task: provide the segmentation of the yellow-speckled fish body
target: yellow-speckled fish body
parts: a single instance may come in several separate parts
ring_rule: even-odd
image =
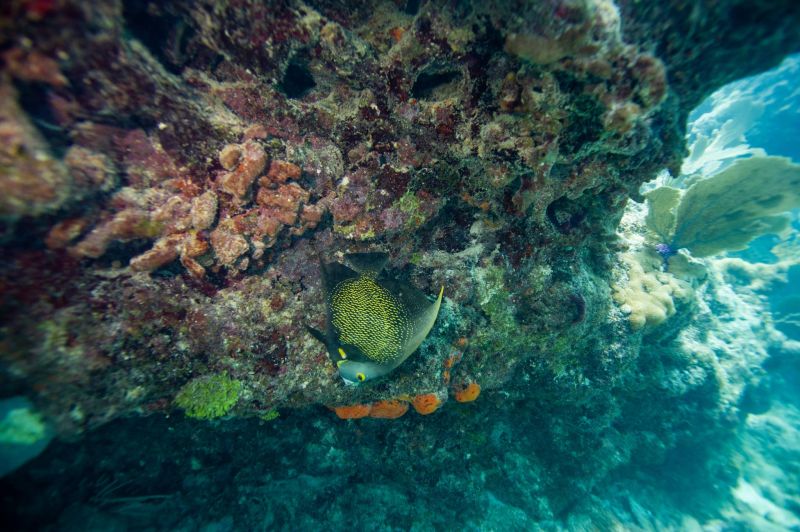
[[[431,301],[419,290],[405,283],[378,277],[389,256],[381,253],[348,254],[347,259],[355,269],[336,263],[322,265],[326,291],[328,323],[326,334],[310,329],[313,335],[325,344],[342,377],[348,382],[361,382],[379,377],[388,373],[405,361],[419,346],[433,327],[442,301],[443,288],[435,301]]]

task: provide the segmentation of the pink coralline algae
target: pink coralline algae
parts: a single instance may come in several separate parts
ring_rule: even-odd
[[[292,225],[296,222],[299,211],[301,205],[307,202],[310,194],[295,183],[290,183],[285,185],[280,185],[275,189],[261,188],[256,199],[257,203],[272,212],[277,220],[286,225]]]
[[[210,241],[213,249],[220,264],[224,266],[232,266],[238,258],[248,252],[249,248],[249,244],[246,238],[237,230],[236,225],[233,220],[229,219],[219,224],[210,234]]]
[[[212,226],[216,218],[218,203],[218,197],[214,191],[209,190],[198,196],[192,199],[192,204],[190,213],[192,225],[196,231],[201,231],[206,230]]]
[[[227,165],[233,167],[230,172],[223,174],[219,179],[219,188],[239,200],[244,200],[257,177],[261,174],[266,164],[267,156],[262,147],[256,141],[249,141],[239,147],[226,146],[220,154],[220,161],[224,168]]]
[[[13,218],[28,215],[36,215],[55,210],[69,200],[72,192],[72,185],[68,171],[63,162],[52,156],[46,141],[34,126],[17,102],[17,93],[10,83],[0,78],[0,190],[0,217]]]
[[[58,224],[51,229],[47,244],[52,248],[66,248],[74,257],[97,258],[104,256],[113,242],[125,243],[135,240],[153,240],[152,248],[129,260],[132,271],[150,272],[178,260],[193,278],[204,278],[209,267],[217,271],[222,267],[232,271],[246,270],[254,259],[260,259],[266,249],[274,245],[284,227],[290,228],[288,235],[298,236],[318,225],[326,209],[325,203],[310,204],[310,193],[295,182],[302,174],[298,166],[281,159],[270,160],[263,146],[256,140],[223,146],[219,153],[219,163],[228,170],[216,176],[212,189],[202,191],[159,146],[149,144],[148,137],[135,133],[121,138],[128,148],[124,153],[129,171],[133,171],[135,187],[124,187],[113,195],[110,203],[117,211]],[[116,174],[111,160],[86,148],[75,146],[68,151],[65,161],[75,183],[101,191],[113,186]]]
[[[27,50],[23,48],[17,47],[9,50],[2,54],[2,58],[10,74],[14,77],[18,79],[30,82],[40,82],[45,83],[54,87],[61,87],[68,84],[68,80],[60,71],[58,63],[56,60],[36,50]]]

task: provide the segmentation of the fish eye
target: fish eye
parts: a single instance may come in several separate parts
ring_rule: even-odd
[[[360,372],[356,374],[357,379],[362,382],[365,381],[366,378],[364,374]]]

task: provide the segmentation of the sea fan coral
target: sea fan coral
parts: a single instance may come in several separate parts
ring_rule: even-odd
[[[669,240],[671,249],[687,248],[695,257],[705,257],[728,251],[744,249],[755,238],[763,234],[780,233],[788,227],[789,219],[781,214],[800,205],[800,166],[782,157],[755,157],[739,161],[712,177],[698,181],[684,192],[670,188],[659,188],[648,194],[649,211],[647,224],[662,240]]]

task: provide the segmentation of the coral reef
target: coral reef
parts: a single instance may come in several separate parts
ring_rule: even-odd
[[[625,280],[613,285],[615,302],[621,305],[621,310],[629,316],[631,327],[636,330],[641,329],[646,326],[657,326],[676,313],[675,300],[687,303],[691,302],[694,296],[691,284],[670,273],[661,271],[661,258],[653,253],[648,256],[644,253],[635,254],[627,253],[620,256],[620,261],[627,269]]]
[[[714,315],[697,302],[715,276],[679,254],[666,269],[644,239],[643,216],[629,226],[622,213],[643,184],[665,168],[677,176],[684,153],[685,117],[701,98],[725,82],[773,64],[800,47],[800,6],[785,1],[779,16],[759,2],[725,0],[708,3],[557,0],[550,2],[355,2],[347,10],[337,1],[53,1],[13,0],[0,6],[0,188],[0,363],[3,393],[28,396],[59,436],[71,439],[122,417],[181,411],[202,420],[230,414],[256,424],[280,408],[276,426],[317,411],[337,450],[359,448],[355,433],[387,430],[436,471],[462,471],[443,475],[441,482],[486,512],[488,527],[501,508],[522,507],[546,521],[573,507],[606,477],[632,463],[661,464],[682,445],[718,439],[735,425],[733,406],[752,375],[742,368],[723,368],[713,349],[698,346],[686,324]],[[345,252],[389,251],[389,273],[431,294],[444,285],[445,301],[428,341],[390,378],[347,388],[304,325],[319,326],[325,312],[318,260],[341,261]],[[498,449],[513,440],[511,450],[498,459],[507,473],[480,480],[468,461],[487,442]],[[385,456],[370,446],[370,460],[399,463],[401,485],[418,483],[420,472],[387,449]],[[481,498],[466,480],[491,491],[494,483],[528,486],[505,501]],[[499,413],[523,407],[531,415],[519,427]],[[432,421],[453,420],[452,438],[439,438]],[[645,338],[671,347],[664,354],[641,349]],[[420,413],[391,422],[344,419],[401,417],[410,406]],[[279,501],[260,501],[272,515],[288,515]],[[311,462],[317,443],[288,459]],[[341,471],[332,450],[322,470]],[[497,421],[490,435],[479,430],[489,418]],[[310,516],[294,528],[319,528]],[[430,517],[441,529],[453,525],[443,517]],[[355,499],[337,512],[359,512]],[[334,489],[333,480],[320,477],[318,487]],[[391,502],[407,500],[407,493],[394,493]],[[477,398],[469,407],[453,403]]]
[[[0,183],[3,193],[0,199],[0,217],[13,219],[25,216],[35,216],[56,210],[69,199],[72,192],[72,183],[64,161],[60,160],[52,154],[46,141],[19,105],[17,92],[8,80],[0,78],[0,139],[2,146],[0,153]]]

